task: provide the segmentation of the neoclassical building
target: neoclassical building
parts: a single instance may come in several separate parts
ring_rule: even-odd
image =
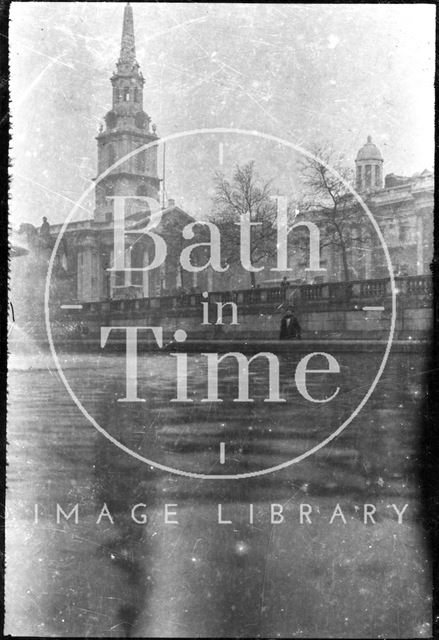
[[[418,275],[430,273],[430,265],[433,254],[433,225],[434,177],[432,172],[425,170],[410,177],[398,176],[392,173],[383,177],[383,167],[384,161],[380,151],[368,135],[367,143],[359,150],[356,159],[356,188],[366,201],[382,232],[387,245],[395,272],[407,275]],[[387,269],[374,254],[363,276],[375,278],[387,275]]]
[[[369,135],[366,142],[359,150],[355,160],[355,189],[370,210],[381,231],[388,250],[395,275],[411,276],[429,274],[433,253],[433,225],[434,179],[432,172],[425,170],[410,177],[391,174],[384,175],[384,158]],[[343,264],[343,252],[336,242],[328,242],[328,231],[325,239],[325,217],[329,212],[317,207],[303,215],[304,219],[314,220],[323,230],[321,234],[321,266],[326,270],[321,272],[309,272],[307,251],[294,250],[294,240],[291,238],[292,250],[289,260],[294,272],[280,274],[298,282],[314,282],[370,279],[385,278],[389,276],[384,251],[377,235],[361,207],[352,196],[348,195],[343,205],[342,223],[345,231],[347,270]]]

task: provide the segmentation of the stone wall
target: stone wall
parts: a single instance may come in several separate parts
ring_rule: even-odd
[[[258,289],[245,291],[212,293],[206,298],[199,294],[176,297],[135,300],[112,301],[84,304],[81,310],[65,312],[64,318],[74,325],[75,320],[81,324],[83,336],[98,338],[101,326],[162,326],[165,340],[171,340],[176,329],[185,329],[188,339],[268,339],[278,339],[281,318],[287,306],[293,306],[302,328],[302,337],[306,339],[386,339],[389,335],[392,313],[391,291],[390,282],[385,280],[371,280],[348,283],[340,283],[305,286],[292,291],[277,289]],[[396,281],[395,338],[403,340],[427,339],[432,325],[431,280],[426,276],[401,278]],[[238,325],[232,325],[232,302],[237,305]],[[223,324],[216,325],[219,304],[223,309]],[[208,324],[203,323],[203,309],[208,309]]]

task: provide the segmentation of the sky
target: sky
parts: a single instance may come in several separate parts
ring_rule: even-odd
[[[433,166],[434,68],[434,5],[422,4],[345,5],[265,4],[132,3],[138,61],[145,78],[144,107],[162,137],[197,129],[220,127],[256,131],[311,149],[314,145],[331,146],[346,165],[354,166],[355,155],[370,133],[384,156],[384,172],[411,175]],[[39,225],[44,214],[52,222],[64,222],[73,205],[96,177],[96,134],[106,112],[111,109],[111,76],[119,54],[124,3],[52,2],[12,2],[10,24],[11,116],[12,124],[11,161],[11,222],[15,226],[24,221]],[[191,136],[166,144],[166,194],[195,216],[203,216],[210,205],[213,172],[220,169],[229,177],[235,164],[254,159],[259,173],[270,179],[281,165],[284,169],[281,188],[295,191],[294,164],[290,151],[266,140],[232,135],[223,137]],[[91,217],[93,204],[89,199],[82,217]],[[219,142],[223,143],[220,161]]]

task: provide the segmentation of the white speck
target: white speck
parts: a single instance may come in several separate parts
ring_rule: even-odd
[[[245,542],[241,541],[235,545],[235,550],[238,555],[244,555],[248,552],[249,548],[247,544]]]
[[[333,49],[337,46],[340,41],[340,39],[337,35],[333,34],[330,34],[328,37],[328,47],[329,49]]]

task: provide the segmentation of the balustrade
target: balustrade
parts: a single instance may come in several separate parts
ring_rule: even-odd
[[[382,280],[374,280],[362,281],[360,284],[360,298],[380,298],[386,296],[386,287],[388,280],[384,279]]]
[[[224,303],[235,302],[239,305],[277,305],[286,301],[288,294],[295,289],[299,289],[300,304],[305,307],[309,304],[330,302],[367,301],[373,299],[382,299],[389,296],[391,292],[390,279],[369,280],[348,282],[331,282],[291,287],[285,287],[255,288],[246,290],[215,292],[210,292],[207,299],[211,303],[220,302]],[[205,300],[200,293],[179,294],[181,295],[127,300],[114,300],[98,302],[89,302],[82,305],[84,313],[93,315],[111,312],[139,312],[151,309],[161,309],[165,311],[176,310],[184,308],[200,308],[201,303]],[[430,275],[421,275],[395,278],[396,289],[400,296],[406,296],[412,299],[417,297],[425,302],[425,298],[430,299],[432,292],[432,281]]]
[[[430,277],[422,276],[414,276],[406,278],[405,284],[406,282],[406,293],[409,295],[428,295],[432,293],[432,281]]]

